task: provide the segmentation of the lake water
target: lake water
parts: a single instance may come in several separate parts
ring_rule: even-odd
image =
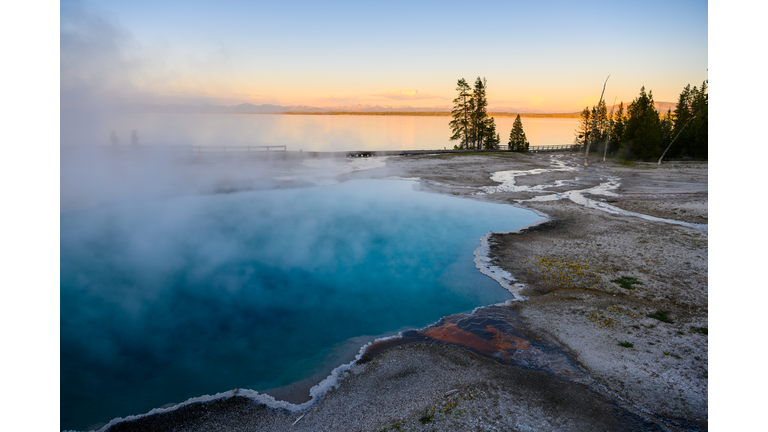
[[[329,186],[144,200],[62,212],[60,217],[61,349],[61,429],[80,429],[118,417],[141,414],[169,403],[178,403],[194,397],[240,388],[264,390],[297,382],[336,366],[333,360],[349,340],[391,334],[405,327],[420,328],[449,315],[513,298],[498,283],[480,273],[473,263],[473,252],[486,232],[513,230],[542,219],[532,212],[511,206],[417,191],[412,180],[357,180]]]
[[[115,131],[122,144],[129,144],[132,130],[137,130],[141,144],[180,145],[206,146],[285,145],[289,151],[417,150],[451,149],[457,143],[450,141],[449,117],[411,116],[282,115],[190,114],[87,114],[73,115],[62,111],[61,126],[61,144],[108,144],[111,131]],[[539,118],[520,117],[530,145],[559,144],[572,144],[578,124],[577,119]],[[503,144],[507,142],[514,121],[513,117],[496,117],[495,122]]]

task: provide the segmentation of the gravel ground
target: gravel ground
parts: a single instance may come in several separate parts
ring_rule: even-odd
[[[420,178],[422,190],[524,206],[549,217],[545,222],[517,233],[495,234],[490,237],[491,264],[514,275],[525,299],[506,306],[521,317],[531,340],[557,347],[583,369],[591,383],[520,365],[504,364],[457,346],[423,342],[408,343],[383,350],[367,362],[353,365],[339,384],[308,411],[296,413],[270,408],[241,396],[188,405],[163,413],[115,424],[109,430],[647,430],[706,430],[708,426],[708,236],[706,226],[707,218],[707,163],[625,164],[592,160],[588,168],[583,168],[583,156],[569,153],[524,155],[489,152],[485,154],[392,157],[373,165],[379,168],[341,173],[339,180],[366,177]],[[518,171],[514,180],[491,178],[494,172]]]

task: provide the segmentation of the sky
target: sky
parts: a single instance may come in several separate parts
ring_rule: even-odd
[[[512,108],[549,112],[574,112],[596,103],[608,75],[604,99],[630,102],[644,86],[659,101],[674,102],[686,84],[700,86],[708,77],[708,3],[704,1],[645,1],[641,2],[569,1],[531,2],[501,1],[484,3],[403,1],[375,2],[148,1],[140,0],[81,1],[65,0],[60,2],[61,105],[96,103],[220,104],[235,105],[240,103],[337,107],[361,105],[431,107],[451,107],[459,77],[471,83],[478,77],[487,78],[489,108]]]

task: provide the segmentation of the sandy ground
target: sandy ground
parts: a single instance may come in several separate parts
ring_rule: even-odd
[[[514,275],[526,300],[505,306],[523,321],[519,330],[531,343],[564,353],[581,372],[578,377],[521,363],[497,361],[493,355],[428,339],[380,349],[345,372],[340,384],[306,412],[296,413],[271,408],[237,395],[211,402],[189,404],[175,410],[113,425],[109,430],[506,430],[706,430],[708,426],[708,236],[706,226],[707,220],[707,163],[623,164],[592,159],[588,168],[583,167],[583,155],[568,153],[528,155],[493,154],[387,157],[385,167],[342,173],[340,180],[363,177],[420,178],[423,190],[523,206],[548,217],[547,221],[517,233],[491,235],[491,264]],[[491,180],[492,173],[512,170],[519,174],[513,179]],[[515,346],[499,346],[513,353]]]

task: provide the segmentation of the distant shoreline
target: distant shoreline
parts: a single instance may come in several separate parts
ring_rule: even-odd
[[[264,114],[275,115],[343,115],[366,116],[451,116],[451,112],[432,112],[404,111],[400,112],[396,111],[369,112],[347,111],[331,111],[327,112],[270,112],[266,113],[244,112],[233,112],[229,113],[209,112],[203,114],[236,114],[259,115]],[[540,118],[579,118],[580,113],[519,113],[497,112],[488,112],[487,115],[493,117],[515,117],[519,114],[521,117]]]

